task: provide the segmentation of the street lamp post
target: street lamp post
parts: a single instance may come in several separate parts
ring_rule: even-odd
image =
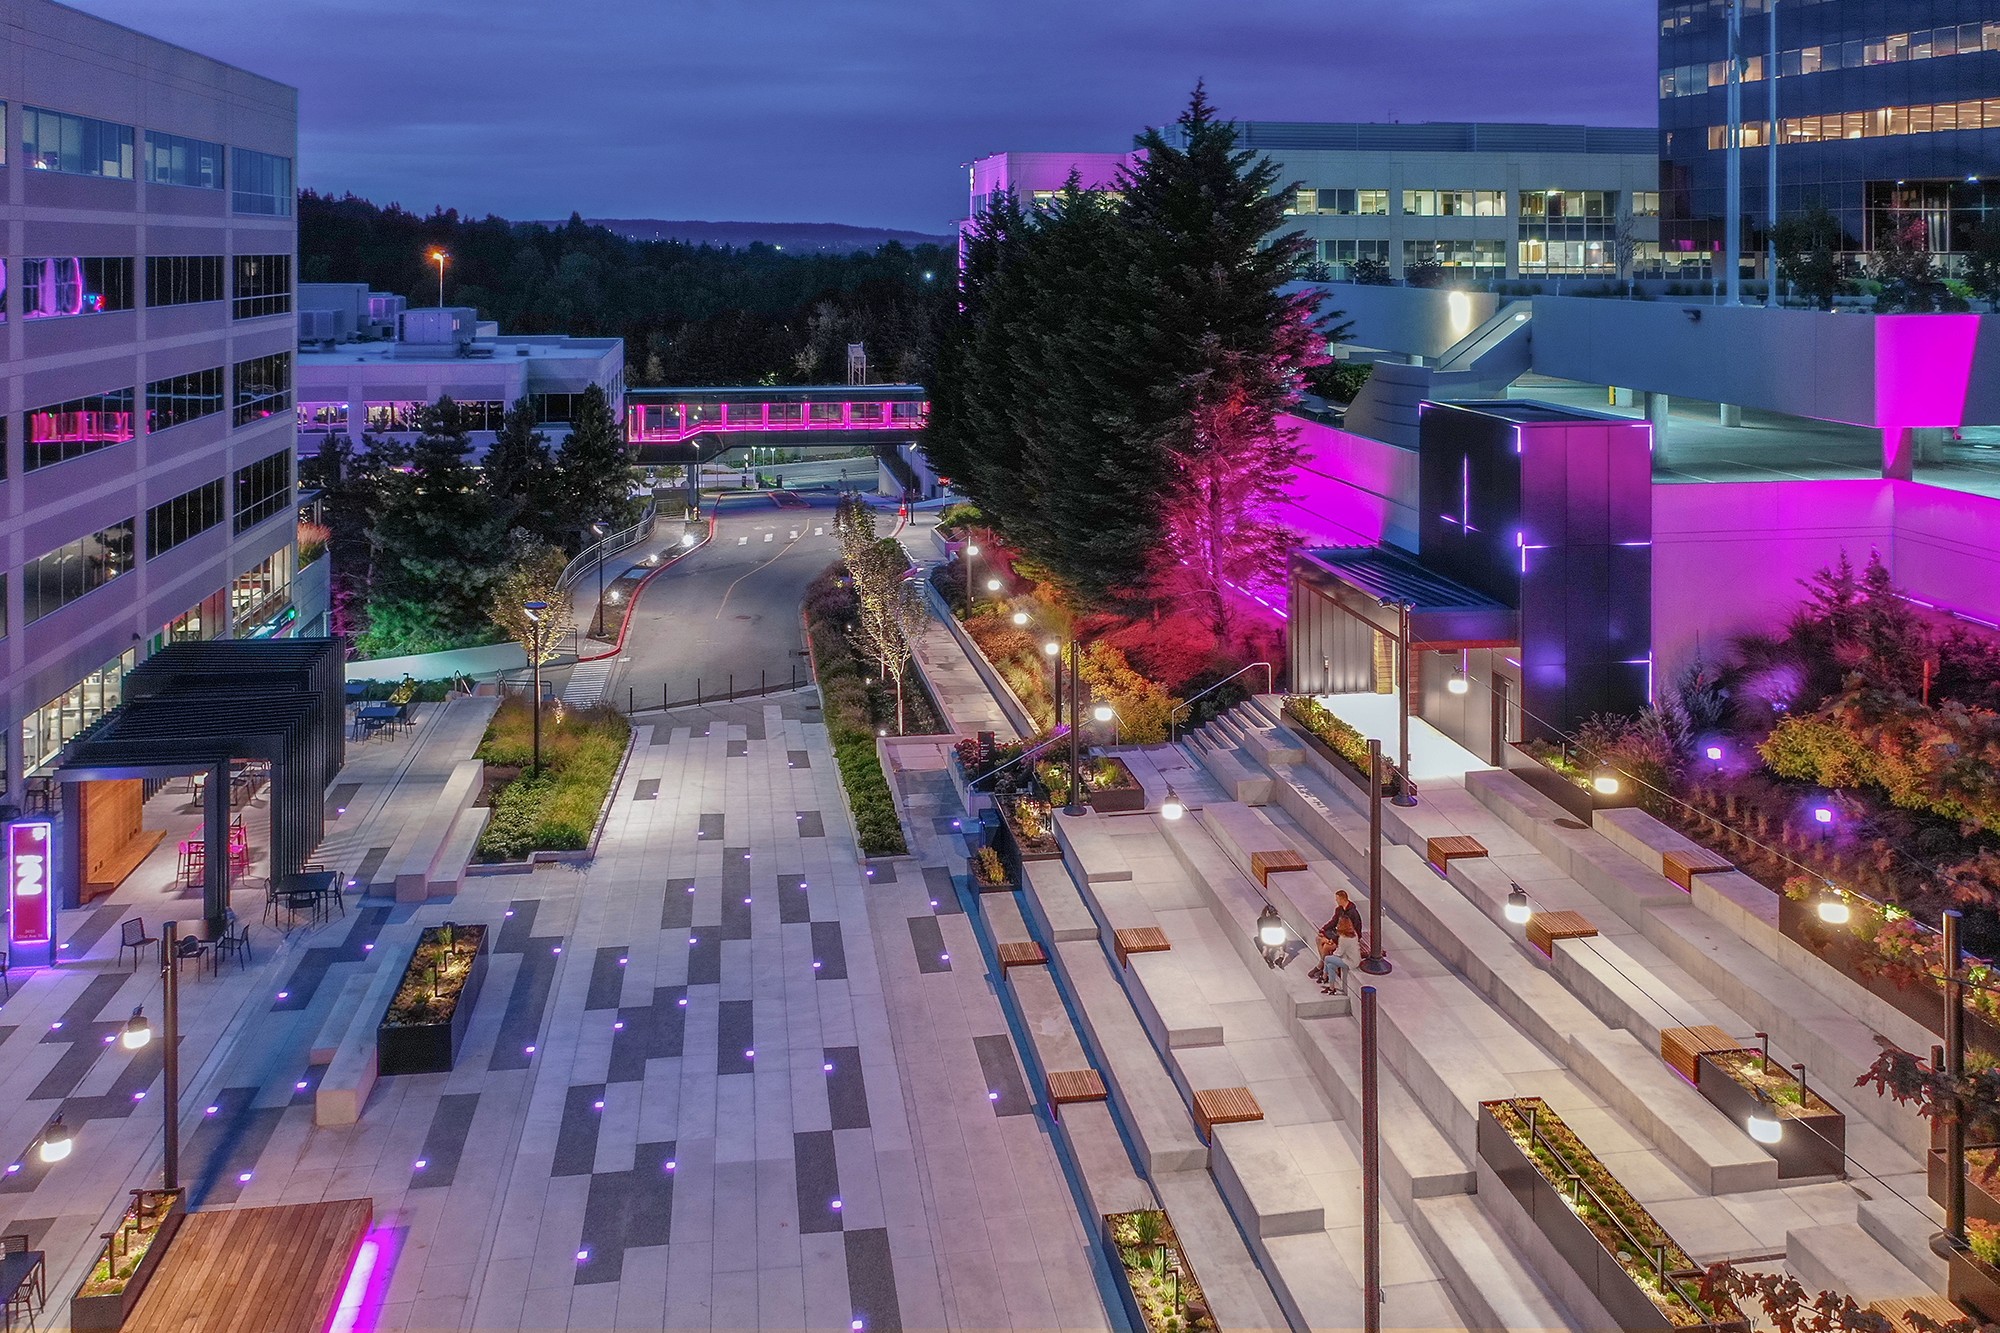
[[[1386,958],[1382,945],[1384,916],[1382,883],[1383,879],[1382,789],[1383,767],[1380,741],[1372,738],[1368,741],[1369,761],[1369,826],[1370,838],[1369,861],[1370,934],[1368,954],[1359,965],[1362,972],[1377,975],[1389,973],[1393,966]]]
[[[1375,986],[1362,986],[1360,993],[1361,1046],[1364,1245],[1364,1297],[1363,1326],[1366,1333],[1380,1333],[1382,1296],[1381,1281],[1379,1091],[1378,995]]]
[[[442,310],[444,303],[445,264],[450,257],[447,252],[440,248],[432,250],[429,256],[430,261],[436,264],[438,269],[438,307]]]
[[[607,530],[602,522],[595,522],[590,525],[591,530],[598,538],[596,545],[596,560],[597,600],[593,626],[593,636],[601,640],[603,635],[604,581],[605,550],[602,543]]]
[[[1964,962],[1960,940],[1961,911],[1945,910],[1942,920],[1942,943],[1945,966],[1945,1048],[1947,1072],[1955,1087],[1961,1085],[1965,1075]],[[1966,1140],[1963,1116],[1953,1116],[1946,1129],[1946,1231],[1951,1244],[1965,1245],[1966,1187]]]
[[[163,1188],[168,1191],[178,1190],[179,1148],[180,1144],[178,1042],[178,960],[176,954],[177,922],[169,921],[164,924],[161,942],[163,997],[162,1012],[164,1032],[163,1066],[164,1134]]]
[[[969,529],[965,549],[965,589],[967,608],[967,615],[971,614],[975,599],[974,560],[980,552],[979,546],[970,539]]]
[[[1398,748],[1394,769],[1398,780],[1397,793],[1392,799],[1399,807],[1417,804],[1415,798],[1409,791],[1410,745],[1410,705],[1411,615],[1414,609],[1413,603],[1382,598],[1378,603],[1382,608],[1394,608],[1398,615],[1396,688],[1397,692]]]
[[[1052,693],[1054,709],[1053,725],[1060,726],[1063,717],[1062,660],[1062,645],[1059,640],[1051,639],[1044,642],[1043,651],[1051,660],[1052,678]]]
[[[541,772],[541,712],[542,690],[541,680],[543,619],[541,614],[549,608],[546,601],[531,601],[524,604],[523,609],[532,625],[530,651],[532,674],[532,707],[533,711],[531,776],[539,776]]]
[[[1081,694],[1078,655],[1075,641],[1071,640],[1069,647],[1070,798],[1065,813],[1075,817],[1086,813],[1082,792],[1081,747]]]

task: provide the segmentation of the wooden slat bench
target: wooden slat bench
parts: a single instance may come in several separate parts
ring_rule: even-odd
[[[1215,1125],[1260,1121],[1264,1118],[1261,1107],[1249,1089],[1244,1087],[1226,1087],[1195,1091],[1193,1099],[1193,1113],[1198,1133],[1205,1142],[1210,1140]]]
[[[1171,946],[1162,930],[1155,926],[1118,929],[1114,935],[1115,954],[1120,967],[1126,966],[1130,955],[1139,953],[1169,951]]]
[[[1719,1027],[1712,1025],[1661,1028],[1660,1037],[1661,1056],[1664,1062],[1692,1084],[1698,1081],[1698,1056],[1705,1052],[1740,1049],[1744,1043]]]
[[[1043,965],[1047,964],[1047,956],[1041,944],[1033,941],[1000,943],[997,947],[997,955],[1003,971],[1013,967]]]
[[[1441,872],[1448,870],[1450,860],[1464,858],[1480,858],[1488,856],[1488,851],[1477,839],[1462,835],[1452,835],[1428,839],[1426,849],[1426,859]]]
[[[1069,1104],[1107,1101],[1108,1092],[1100,1074],[1094,1069],[1052,1071],[1048,1076],[1048,1099],[1052,1114],[1059,1116],[1061,1106]]]
[[[327,1327],[350,1267],[373,1219],[372,1200],[349,1199],[320,1203],[189,1213],[123,1327],[127,1333],[287,1333],[319,1333]]]
[[[1968,1314],[1944,1296],[1925,1295],[1889,1300],[1877,1300],[1866,1307],[1868,1312],[1886,1319],[1898,1333],[1915,1333],[1915,1325],[1905,1318],[1906,1313],[1914,1311],[1941,1325],[1951,1325],[1967,1319]]]
[[[1700,874],[1729,872],[1735,868],[1729,862],[1705,850],[1699,848],[1688,850],[1670,849],[1662,852],[1663,873],[1668,880],[1685,891],[1691,891],[1693,877]]]
[[[1529,942],[1546,955],[1552,956],[1553,945],[1557,940],[1594,937],[1598,933],[1596,927],[1578,911],[1536,911],[1526,926],[1526,935]]]
[[[1292,849],[1255,851],[1250,858],[1252,874],[1260,886],[1268,887],[1268,878],[1271,873],[1307,870],[1307,864],[1302,856]]]

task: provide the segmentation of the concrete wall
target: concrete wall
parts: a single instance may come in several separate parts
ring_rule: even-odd
[[[1345,342],[1359,347],[1436,359],[1494,315],[1502,299],[1490,293],[1338,283],[1326,284],[1289,284],[1287,291],[1319,291],[1321,298],[1320,313],[1331,322],[1348,322],[1353,328]]]
[[[1984,620],[2000,622],[2000,554],[1979,535],[2000,529],[2000,500],[1914,483],[1871,479],[1655,485],[1653,618],[1656,679],[1663,682],[1698,651],[1718,656],[1732,635],[1779,625],[1804,595],[1798,581],[1838,559],[1843,549],[1858,566],[1879,549],[1898,583],[1917,599]]]
[[[1280,519],[1302,535],[1306,546],[1373,545],[1385,541],[1411,551],[1417,547],[1417,453],[1314,421],[1286,415],[1282,424],[1297,429],[1302,450],[1297,479]]]

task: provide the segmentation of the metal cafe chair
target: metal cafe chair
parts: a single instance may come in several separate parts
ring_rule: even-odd
[[[146,946],[157,943],[157,938],[148,934],[142,918],[130,918],[121,923],[121,960],[125,949],[132,949],[134,953],[134,970],[139,959],[139,952]]]
[[[240,968],[247,967],[247,963],[252,960],[248,927],[237,919],[236,915],[232,909],[226,916],[224,933],[213,943],[212,968],[218,975],[223,958],[227,956],[236,956]]]

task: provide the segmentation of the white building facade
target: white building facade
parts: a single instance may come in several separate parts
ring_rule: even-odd
[[[64,742],[119,703],[124,674],[155,647],[176,638],[325,631],[297,568],[294,443],[296,90],[45,0],[0,0],[0,341],[0,588],[0,723],[4,723],[4,805],[35,804],[32,776],[51,767]]]

